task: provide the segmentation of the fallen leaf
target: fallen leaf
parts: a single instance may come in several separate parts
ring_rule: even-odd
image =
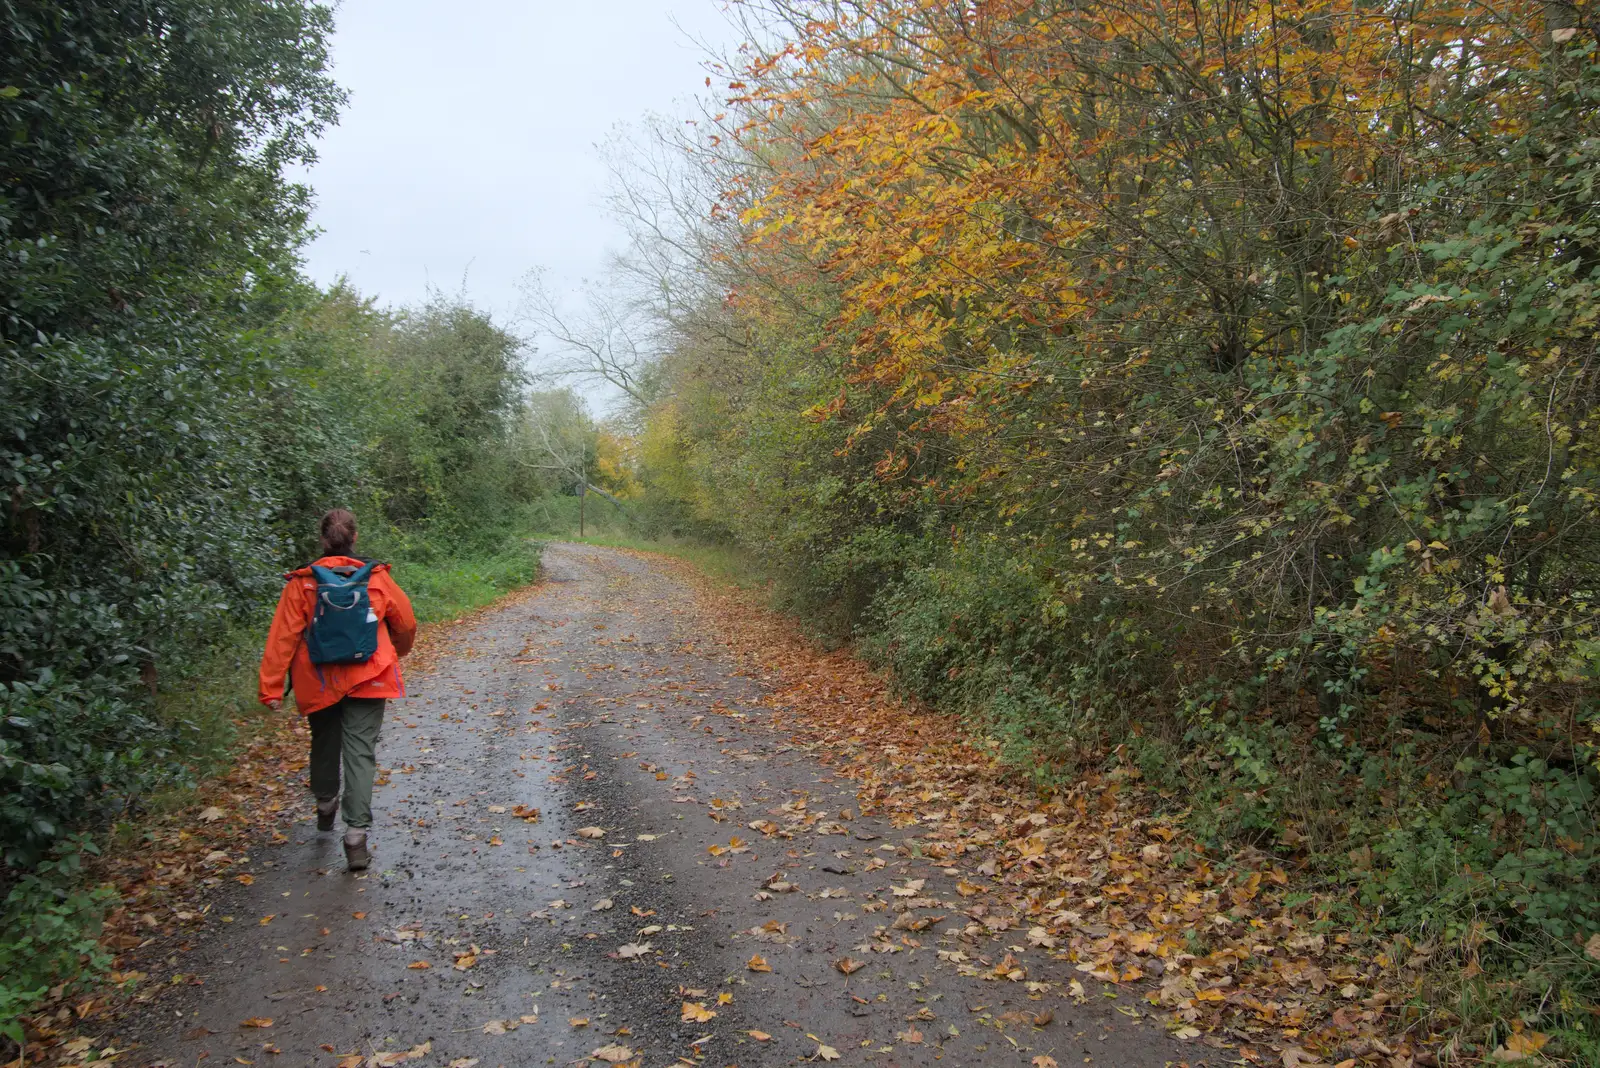
[[[430,970],[432,966],[430,962],[424,960],[420,960],[409,963],[407,967],[413,970]]]
[[[1052,1056],[1040,1054],[1034,1057],[1031,1062],[1034,1068],[1058,1068],[1058,1063]]]
[[[770,1041],[772,1036],[764,1031],[756,1030],[751,1030],[745,1033],[753,1039],[759,1042],[765,1042]]]
[[[568,1021],[570,1026],[574,1028],[582,1028],[588,1026],[589,1022],[589,1018],[585,1017],[569,1017]]]
[[[717,1015],[716,1011],[708,1009],[703,1003],[684,1001],[681,1008],[681,1021],[686,1022],[705,1023]]]
[[[406,1051],[390,1051],[375,1054],[366,1061],[368,1068],[393,1068],[404,1061],[424,1058],[431,1050],[431,1040]]]
[[[268,1028],[272,1026],[274,1022],[272,1018],[264,1017],[252,1017],[242,1021],[239,1026],[249,1028]]]
[[[747,968],[753,972],[765,973],[773,971],[771,967],[765,959],[759,955],[753,955],[747,963]]]
[[[224,818],[225,814],[223,810],[216,806],[208,806],[199,813],[198,818],[207,822],[215,822]]]
[[[819,1043],[818,1049],[813,1056],[813,1059],[819,1058],[825,1061],[831,1061],[840,1059],[841,1055],[835,1048],[828,1045]]]
[[[591,839],[599,839],[605,837],[605,831],[601,828],[597,826],[589,826],[577,830],[576,834],[580,837]]]
[[[865,962],[856,960],[847,956],[833,962],[836,969],[847,976],[851,974],[865,966]]]
[[[622,959],[632,959],[646,955],[651,950],[651,943],[646,942],[642,943],[627,943],[617,949],[617,956]]]
[[[472,1068],[479,1063],[479,1058],[459,1058],[449,1062],[448,1068]]]
[[[1543,1033],[1531,1031],[1518,1031],[1509,1036],[1504,1045],[1504,1049],[1520,1058],[1530,1057],[1539,1053],[1548,1042],[1549,1036]]]
[[[592,1051],[589,1056],[593,1059],[613,1063],[620,1063],[633,1059],[634,1053],[631,1048],[616,1044],[610,1044]]]
[[[613,908],[613,901],[609,898],[602,898],[592,906],[591,911],[606,911]]]

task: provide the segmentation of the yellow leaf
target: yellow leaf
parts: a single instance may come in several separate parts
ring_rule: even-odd
[[[746,965],[750,971],[762,973],[771,972],[772,968],[764,958],[758,954],[752,956]]]
[[[705,1023],[718,1014],[714,1011],[709,1009],[702,1003],[684,1001],[681,1008],[681,1018],[683,1022]]]
[[[1506,1048],[1514,1052],[1526,1055],[1532,1055],[1537,1053],[1548,1043],[1548,1035],[1543,1033],[1528,1031],[1523,1031],[1512,1034],[1505,1043]]]

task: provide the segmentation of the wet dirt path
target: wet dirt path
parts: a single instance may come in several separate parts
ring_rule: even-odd
[[[309,800],[276,844],[263,844],[250,859],[250,882],[213,907],[222,916],[177,959],[184,981],[122,1021],[123,1063],[448,1067],[597,1063],[773,1065],[812,1059],[848,1065],[1100,1065],[1134,1068],[1205,1064],[1208,1050],[1172,1040],[1134,993],[1100,990],[1021,929],[995,931],[975,921],[956,883],[983,876],[921,859],[914,830],[858,815],[852,786],[763,721],[763,679],[743,674],[698,622],[693,595],[667,568],[636,555],[557,543],[546,548],[542,585],[482,618],[428,671],[410,676],[410,698],[391,703],[381,745],[372,871],[358,877],[344,872],[338,833],[316,834]]]

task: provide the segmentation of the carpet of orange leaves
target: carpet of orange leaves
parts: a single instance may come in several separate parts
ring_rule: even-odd
[[[1406,1005],[1405,945],[1386,943],[1319,919],[1318,898],[1267,854],[1215,857],[1185,833],[1177,814],[1163,815],[1132,769],[1085,775],[1068,787],[1042,791],[997,761],[957,719],[898,699],[881,676],[846,651],[826,652],[750,593],[726,589],[681,566],[698,591],[706,620],[726,646],[768,685],[772,721],[818,759],[857,781],[862,810],[917,827],[925,854],[958,863],[972,874],[958,888],[971,904],[969,917],[991,930],[1026,929],[1032,943],[1073,964],[1085,981],[1132,986],[1169,1019],[1179,1036],[1235,1047],[1246,1063],[1405,1067],[1437,1064],[1428,1035]]]

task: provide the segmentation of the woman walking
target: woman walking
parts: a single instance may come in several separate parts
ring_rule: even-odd
[[[332,830],[339,805],[342,764],[344,848],[349,871],[361,871],[371,864],[368,840],[377,745],[387,698],[405,696],[399,660],[411,650],[417,627],[408,598],[390,576],[388,564],[370,562],[353,555],[357,532],[354,514],[335,508],[323,516],[320,528],[323,556],[310,565],[289,573],[270,629],[260,669],[260,701],[273,710],[281,708],[288,674],[300,714],[305,717],[311,732],[310,777],[319,831]]]

